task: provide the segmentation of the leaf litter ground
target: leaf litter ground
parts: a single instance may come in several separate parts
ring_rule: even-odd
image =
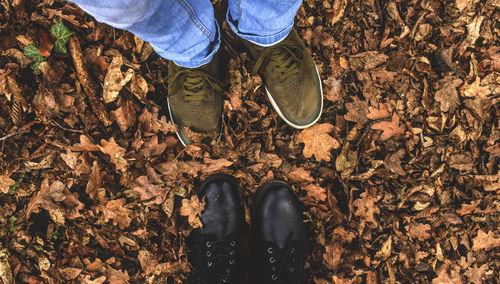
[[[239,178],[249,220],[252,197],[260,183],[276,178],[290,182],[304,204],[311,235],[307,265],[307,283],[394,283],[398,282],[449,283],[493,283],[500,278],[499,192],[500,128],[499,114],[500,89],[499,6],[497,1],[458,0],[445,3],[430,0],[304,1],[296,18],[296,27],[313,54],[322,78],[326,105],[319,124],[300,132],[285,125],[267,103],[260,77],[249,73],[253,64],[236,38],[223,23],[223,53],[228,69],[224,107],[224,130],[221,141],[212,145],[197,144],[184,148],[175,137],[175,126],[166,119],[165,90],[166,63],[146,43],[128,33],[102,25],[70,3],[56,0],[34,1],[1,1],[0,67],[0,283],[183,283],[192,272],[186,258],[185,237],[200,223],[197,216],[205,204],[192,194],[196,185],[209,174],[222,171]],[[35,64],[23,54],[22,49],[31,45],[37,48]],[[218,17],[223,18],[225,2],[216,1]],[[65,40],[50,36],[55,23]],[[68,44],[65,35],[72,32]]]

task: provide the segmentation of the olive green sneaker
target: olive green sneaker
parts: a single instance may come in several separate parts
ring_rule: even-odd
[[[187,68],[179,66],[170,61],[168,68],[168,95],[167,100],[171,121],[178,126],[178,130],[177,135],[181,142],[185,146],[194,143],[198,143],[202,142],[208,144],[212,141],[220,137],[222,121],[222,108],[223,104],[222,93],[222,88],[218,76],[220,77],[218,56],[216,55],[210,63],[197,68]]]
[[[270,47],[261,47],[246,41],[245,44],[249,49],[252,56],[257,59],[253,69],[253,73],[259,73],[263,79],[265,86],[265,90],[272,105],[282,119],[291,126],[298,129],[303,129],[311,126],[318,121],[321,115],[323,106],[323,97],[321,81],[317,68],[311,56],[296,32],[293,28],[288,36],[280,42]]]

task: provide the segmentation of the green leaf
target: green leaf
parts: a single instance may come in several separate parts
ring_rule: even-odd
[[[41,57],[42,56],[38,48],[31,44],[26,46],[25,46],[23,50],[23,54],[28,58],[32,60],[37,57]]]
[[[55,50],[58,52],[66,52],[65,44],[69,41],[69,37],[74,33],[66,27],[64,25],[62,22],[58,22],[60,23],[53,24],[50,29],[51,34],[57,39],[55,43]]]
[[[67,52],[66,45],[65,47],[66,42],[61,41],[63,40],[57,39],[54,43],[54,48],[56,52],[62,53],[66,53]]]

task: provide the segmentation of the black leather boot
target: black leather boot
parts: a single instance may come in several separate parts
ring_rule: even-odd
[[[205,198],[206,205],[200,217],[203,227],[193,230],[188,239],[187,243],[191,250],[189,258],[195,270],[194,279],[190,282],[203,284],[236,283],[242,283],[239,278],[242,274],[240,269],[241,243],[242,234],[246,228],[244,218],[244,213],[240,190],[235,179],[229,176],[218,174],[207,178],[200,186],[197,192],[199,199]]]
[[[257,269],[254,274],[256,278],[255,282],[261,284],[273,283],[300,284],[304,283],[305,273],[305,247],[307,238],[306,227],[303,222],[302,205],[288,184],[278,181],[273,181],[267,183],[258,190],[253,211],[253,228],[255,236],[255,249],[256,259],[255,266]]]

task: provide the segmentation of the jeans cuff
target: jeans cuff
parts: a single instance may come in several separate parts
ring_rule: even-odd
[[[228,8],[226,16],[226,19],[232,31],[241,38],[242,38],[250,42],[259,46],[266,47],[272,46],[276,44],[285,39],[293,28],[293,23],[289,26],[283,30],[279,32],[269,36],[260,36],[240,33],[236,26],[231,20],[230,14]]]

